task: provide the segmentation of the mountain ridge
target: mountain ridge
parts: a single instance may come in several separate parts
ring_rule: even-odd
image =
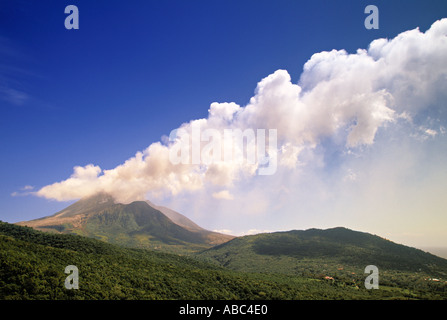
[[[356,231],[343,227],[336,227],[327,229],[320,229],[294,230],[243,236],[206,250],[198,254],[199,257],[236,271],[255,272],[269,272],[293,275],[307,273],[326,271],[333,274],[343,270],[355,273],[361,272],[368,265],[376,265],[383,271],[390,270],[404,272],[411,272],[431,274],[440,277],[447,278],[447,260],[422,250],[396,243],[376,235],[365,232]]]
[[[209,231],[194,223],[194,222],[178,212],[164,206],[160,206],[153,204],[151,201],[147,200],[145,201],[152,207],[158,210],[164,214],[175,223],[185,228],[190,230],[201,231]]]
[[[108,242],[132,247],[156,249],[178,252],[185,252],[202,250],[232,239],[234,237],[203,229],[181,214],[165,207],[158,207],[147,201],[136,201],[126,204],[119,203],[110,195],[103,193],[98,194],[84,198],[62,210],[52,215],[33,220],[18,222],[17,225],[28,226],[41,231],[61,233],[71,233],[99,239]],[[159,208],[165,212],[164,214]]]

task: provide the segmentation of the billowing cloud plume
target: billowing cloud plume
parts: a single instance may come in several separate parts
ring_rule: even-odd
[[[360,49],[351,54],[343,50],[315,53],[306,63],[298,83],[292,83],[289,73],[284,70],[278,70],[261,80],[256,87],[255,94],[244,107],[234,103],[211,103],[207,118],[195,120],[182,124],[170,139],[164,138],[162,142],[156,142],[115,168],[106,170],[92,164],[82,167],[76,166],[72,175],[68,179],[46,186],[35,192],[37,196],[60,201],[77,199],[101,191],[110,193],[122,202],[147,198],[147,194],[156,195],[176,195],[183,192],[200,192],[206,188],[215,198],[231,200],[234,196],[228,189],[238,183],[254,179],[266,160],[258,158],[251,162],[226,161],[221,157],[208,162],[193,163],[192,144],[184,144],[186,139],[191,142],[196,127],[216,134],[199,144],[199,153],[202,157],[211,142],[217,143],[218,134],[225,141],[225,130],[239,130],[276,129],[276,148],[268,152],[267,158],[271,161],[276,160],[280,170],[300,170],[317,162],[317,152],[330,139],[331,147],[343,152],[362,152],[362,148],[373,145],[380,128],[405,125],[414,129],[414,133],[430,138],[445,131],[445,127],[433,122],[437,107],[446,96],[447,80],[447,18],[434,23],[425,33],[417,29],[404,32],[391,40],[379,39],[372,42],[368,49]],[[172,158],[173,150],[188,152],[188,161],[173,163]],[[233,154],[239,152],[249,153],[251,144],[247,143],[246,150],[233,150]],[[357,174],[351,171],[347,175],[351,181]],[[211,157],[215,157],[218,149],[214,148]],[[272,137],[266,134],[266,141]]]

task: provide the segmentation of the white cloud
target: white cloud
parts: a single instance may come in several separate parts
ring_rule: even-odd
[[[217,231],[217,229],[212,231],[225,234],[232,235],[233,235],[232,231],[228,229],[219,229]]]
[[[227,190],[221,190],[223,191],[216,192],[212,194],[212,197],[216,199],[229,200],[233,200],[234,198],[232,194]]]
[[[266,230],[252,229],[247,230],[249,231],[245,231],[238,234],[238,236],[242,236],[253,235],[263,233],[270,233],[274,231],[270,230]],[[275,231],[277,231],[276,229]]]
[[[433,137],[435,137],[437,135],[437,131],[432,129],[429,129],[429,128],[425,130],[425,133],[430,136]]]
[[[358,175],[351,169],[348,169],[346,174],[343,180],[343,181],[348,182],[353,182],[357,180],[358,179]]]
[[[416,29],[404,32],[393,39],[379,39],[372,42],[368,49],[351,54],[343,50],[315,53],[304,66],[299,82],[294,85],[287,70],[277,70],[260,81],[253,96],[247,105],[241,106],[235,103],[211,103],[208,118],[193,120],[182,125],[178,128],[191,135],[193,125],[199,125],[203,129],[214,129],[221,133],[226,129],[278,129],[278,149],[275,154],[278,158],[279,169],[276,175],[261,178],[255,176],[260,163],[250,164],[220,161],[210,164],[172,164],[169,157],[171,149],[179,146],[182,140],[156,142],[115,168],[104,170],[92,164],[83,167],[77,166],[71,176],[66,180],[48,185],[34,193],[39,196],[60,201],[80,198],[99,191],[109,192],[123,202],[145,198],[148,193],[152,195],[177,195],[183,192],[209,191],[209,196],[221,199],[233,199],[233,194],[247,194],[254,184],[264,187],[263,192],[271,185],[285,185],[293,178],[301,179],[312,172],[331,165],[325,156],[329,145],[333,153],[340,152],[348,157],[353,154],[360,156],[365,149],[374,145],[381,130],[396,128],[394,138],[390,135],[389,142],[400,137],[397,128],[404,128],[405,134],[420,133],[419,126],[424,125],[425,135],[435,138],[441,136],[424,124],[424,111],[440,108],[446,96],[447,78],[447,19],[436,22],[424,33]],[[267,193],[255,192],[257,200],[243,208],[258,213],[269,209],[268,201],[276,201]],[[347,173],[343,167],[345,179],[357,180],[359,168]],[[322,187],[318,194],[329,199],[331,193]],[[306,188],[301,185],[297,188],[306,193]],[[302,175],[291,174],[298,170]],[[270,189],[270,195],[277,191]]]
[[[23,105],[28,99],[29,101],[29,95],[26,93],[22,91],[18,90],[14,88],[3,86],[4,87],[0,87],[0,97],[4,100],[14,105],[19,106]]]
[[[16,191],[11,193],[11,196],[16,197],[21,196],[25,196],[29,195],[33,193],[32,191],[34,188],[33,186],[29,185],[25,185],[24,187],[20,188],[20,192],[18,192]]]

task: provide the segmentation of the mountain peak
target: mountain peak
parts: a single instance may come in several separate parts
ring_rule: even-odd
[[[62,233],[72,233],[100,239],[109,242],[142,248],[152,248],[186,252],[206,249],[216,244],[220,244],[234,237],[206,230],[200,227],[184,216],[168,208],[157,206],[148,201],[136,201],[126,204],[117,202],[110,194],[102,192],[81,199],[53,215],[34,220],[16,223],[20,225],[25,225],[43,231],[48,231]]]
[[[94,211],[102,210],[115,204],[116,204],[114,197],[109,194],[102,192],[83,198],[61,211],[57,212],[54,216],[63,217],[69,217],[82,214],[87,214]]]
[[[81,198],[80,201],[93,201],[98,203],[102,203],[111,201],[115,202],[115,198],[110,194],[105,192],[98,192],[98,193],[88,196]]]

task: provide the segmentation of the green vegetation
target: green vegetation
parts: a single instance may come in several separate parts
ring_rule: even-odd
[[[413,299],[445,299],[447,290],[445,284],[423,281],[420,286],[402,286],[398,281],[405,282],[404,278],[398,278],[397,282],[381,285],[380,290],[366,290],[361,284],[360,280],[364,281],[364,275],[354,283],[352,278],[338,278],[334,281],[325,279],[320,276],[308,275],[233,271],[218,265],[188,257],[142,249],[131,249],[76,235],[45,233],[26,227],[0,222],[0,299],[241,299]],[[69,290],[64,288],[64,281],[67,276],[64,272],[66,265],[76,265],[79,270],[79,290]]]
[[[98,239],[110,243],[133,248],[157,250],[179,254],[186,254],[201,251],[211,247],[215,244],[223,242],[233,238],[231,236],[223,235],[199,228],[193,228],[185,227],[175,223],[164,214],[144,201],[136,201],[129,204],[114,203],[114,199],[106,194],[99,194],[88,198],[82,199],[54,215],[30,221],[19,223],[21,225],[26,225],[42,231],[56,233],[73,234]],[[182,214],[175,213],[177,218],[187,220]]]
[[[303,231],[292,231],[263,234],[241,237],[202,252],[197,256],[205,261],[225,267],[235,271],[258,273],[279,274],[317,279],[328,279],[339,286],[352,285],[362,287],[367,274],[363,274],[366,265],[375,265],[379,268],[380,282],[381,289],[388,287],[420,292],[425,292],[447,299],[447,260],[411,247],[404,246],[370,234],[354,231],[344,228],[335,228],[325,230],[311,229]]]
[[[211,247],[205,241],[204,236],[200,233],[192,232],[174,223],[163,214],[149,206],[146,202],[139,201],[127,205],[117,204],[112,207],[107,208],[98,214],[90,215],[82,229],[74,229],[78,234],[102,240],[111,243],[134,248],[157,249],[177,253],[184,253],[202,250]]]

